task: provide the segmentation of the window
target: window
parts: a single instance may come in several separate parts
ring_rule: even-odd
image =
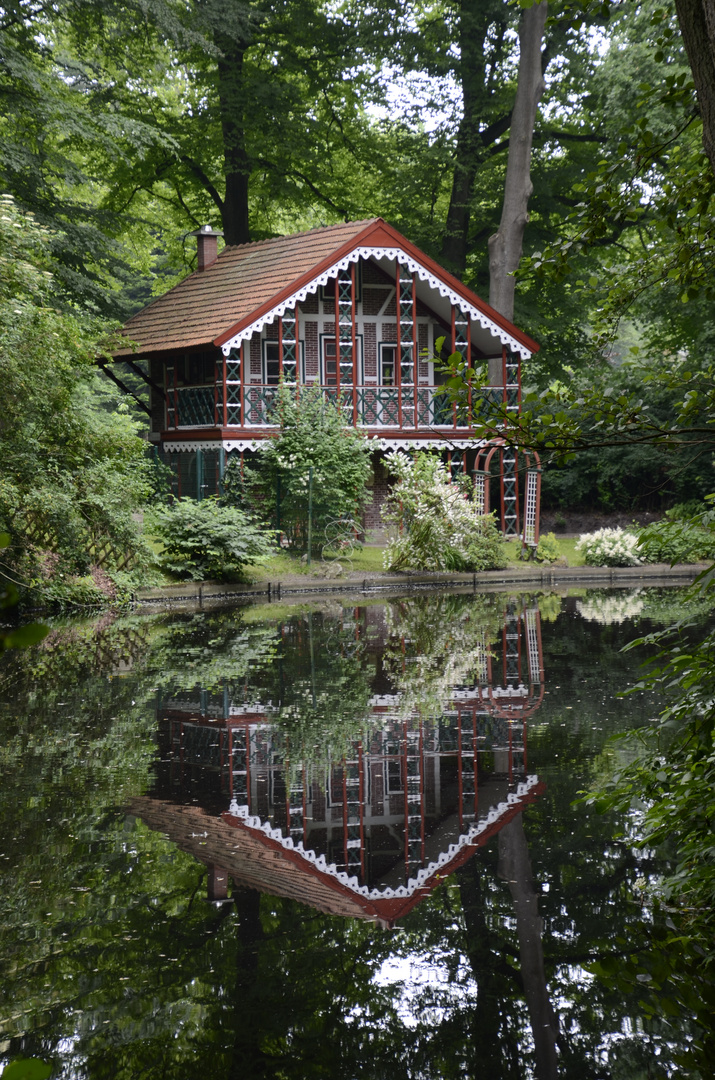
[[[337,386],[336,363],[336,345],[335,336],[321,335],[321,381],[324,386]],[[352,363],[344,360],[341,365],[340,376],[341,386],[352,385],[353,380]],[[362,359],[362,335],[356,335],[355,359],[357,366],[357,383],[361,383]]]
[[[177,358],[171,366],[171,376],[167,367],[167,387],[173,386],[173,370],[176,370],[176,386],[206,386],[215,384],[217,372],[217,362],[223,358],[219,349],[211,352],[204,352],[185,355]]]
[[[276,339],[269,341],[263,340],[263,381],[265,385],[278,385],[280,381],[280,366],[279,343]],[[285,382],[289,384],[297,382],[296,376],[295,365],[290,362],[287,348],[284,344],[283,374]],[[301,368],[304,368],[304,342],[300,341],[300,350]]]
[[[386,770],[385,785],[387,794],[397,794],[403,792],[401,760],[386,760]]]
[[[264,344],[264,384],[271,385],[278,385],[280,373],[279,342],[267,341]]]
[[[382,386],[396,386],[396,360],[398,347],[396,343],[379,343],[379,381]],[[403,350],[401,365],[401,385],[405,387],[414,385],[414,371],[409,352]]]
[[[396,385],[395,372],[395,365],[397,346],[392,343],[381,343],[379,346],[379,381],[382,386],[392,386]]]

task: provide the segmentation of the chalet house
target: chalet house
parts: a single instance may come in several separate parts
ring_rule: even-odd
[[[476,489],[481,510],[488,509],[490,486],[505,534],[538,539],[538,471],[529,460],[525,471],[515,455],[497,440],[486,446],[475,441],[469,418],[460,414],[449,400],[435,355],[435,340],[444,338],[447,352],[461,352],[468,367],[489,362],[490,386],[472,388],[471,395],[489,395],[518,411],[521,392],[521,367],[539,346],[380,218],[342,224],[218,251],[218,233],[206,225],[197,231],[198,270],[128,320],[123,331],[133,344],[115,353],[114,360],[127,364],[147,380],[151,388],[151,440],[175,473],[177,494],[200,497],[218,490],[228,455],[250,453],[279,430],[276,406],[279,384],[297,387],[316,384],[344,410],[346,423],[362,429],[374,440],[376,469],[375,504],[370,524],[377,524],[381,496],[380,456],[391,449],[440,448],[453,467],[477,473],[482,478]],[[484,482],[487,471],[497,479]],[[145,360],[148,374],[137,363]]]

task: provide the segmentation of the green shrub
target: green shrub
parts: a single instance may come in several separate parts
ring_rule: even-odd
[[[398,478],[383,509],[383,520],[393,527],[393,534],[384,553],[384,567],[389,570],[433,570],[474,571],[505,568],[506,562],[503,544],[493,518],[475,515],[473,504],[468,500],[466,487],[459,483],[451,483],[446,467],[431,453],[417,453],[413,459],[394,452],[387,457],[388,468]]]
[[[546,562],[550,563],[554,562],[561,557],[561,551],[557,540],[553,532],[541,536],[535,552],[535,560],[539,562]]]
[[[715,530],[708,526],[709,516],[703,504],[695,500],[675,507],[666,513],[665,520],[655,523],[639,531],[639,545],[647,559],[654,562],[681,563],[691,563],[706,559],[715,558]]]
[[[221,580],[240,577],[245,566],[271,553],[272,547],[270,539],[245,512],[233,507],[221,505],[216,499],[210,498],[199,503],[188,499],[179,500],[170,506],[153,509],[150,519],[150,529],[159,539],[165,548],[159,558],[160,563],[167,571],[184,579],[199,580],[207,578]]]

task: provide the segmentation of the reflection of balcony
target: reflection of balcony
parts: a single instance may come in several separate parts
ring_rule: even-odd
[[[468,429],[468,424],[450,400],[445,388],[438,386],[379,386],[374,384],[342,387],[329,386],[323,387],[326,400],[341,405],[348,425],[372,428],[406,429],[412,431],[422,429]],[[251,383],[243,385],[231,385],[229,399],[230,412],[223,425],[223,407],[218,404],[214,386],[181,387],[169,392],[170,415],[167,426],[185,427],[229,426],[244,429],[274,427],[278,426],[277,408],[279,389],[277,385]],[[490,399],[501,400],[502,391],[486,388],[475,392],[485,403]]]

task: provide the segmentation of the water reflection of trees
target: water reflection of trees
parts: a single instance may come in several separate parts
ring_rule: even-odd
[[[260,659],[279,637],[276,624],[252,628],[237,617],[225,632],[218,615],[198,625],[190,618],[153,618],[137,652],[106,654],[97,672],[89,646],[74,643],[63,661],[60,643],[41,689],[21,657],[3,712],[3,778],[0,799],[7,837],[0,874],[3,1053],[56,1057],[59,1075],[118,1080],[182,1080],[201,1071],[215,1077],[319,1077],[524,1077],[536,1068],[518,967],[519,945],[508,884],[498,874],[498,840],[413,910],[397,932],[319,914],[291,901],[245,892],[221,907],[205,905],[205,871],[189,856],[121,811],[131,795],[145,791],[154,747],[153,694],[163,678],[222,690],[226,672],[216,655],[232,646],[235,684],[276,686]],[[570,620],[566,634],[546,642],[550,697],[530,735],[531,767],[548,776],[547,792],[530,810],[526,828],[535,878],[550,887],[538,897],[544,920],[545,971],[560,1018],[560,1075],[569,1078],[664,1076],[674,1071],[673,1055],[687,1033],[658,1018],[642,1019],[637,995],[607,988],[583,974],[582,964],[615,950],[643,924],[638,904],[629,900],[638,878],[657,872],[656,853],[636,853],[627,842],[627,821],[571,805],[576,790],[586,784],[607,734],[617,726],[614,703],[603,706],[605,669],[616,691],[636,677],[620,650],[629,630]],[[372,692],[375,678],[387,694],[389,680],[376,661],[379,631],[366,620],[364,640],[375,646],[334,664]],[[628,724],[653,714],[653,705],[637,696],[628,699]],[[191,676],[181,675],[181,650],[190,648]],[[438,974],[420,989],[410,971]],[[321,620],[337,630],[337,616],[327,611]]]

